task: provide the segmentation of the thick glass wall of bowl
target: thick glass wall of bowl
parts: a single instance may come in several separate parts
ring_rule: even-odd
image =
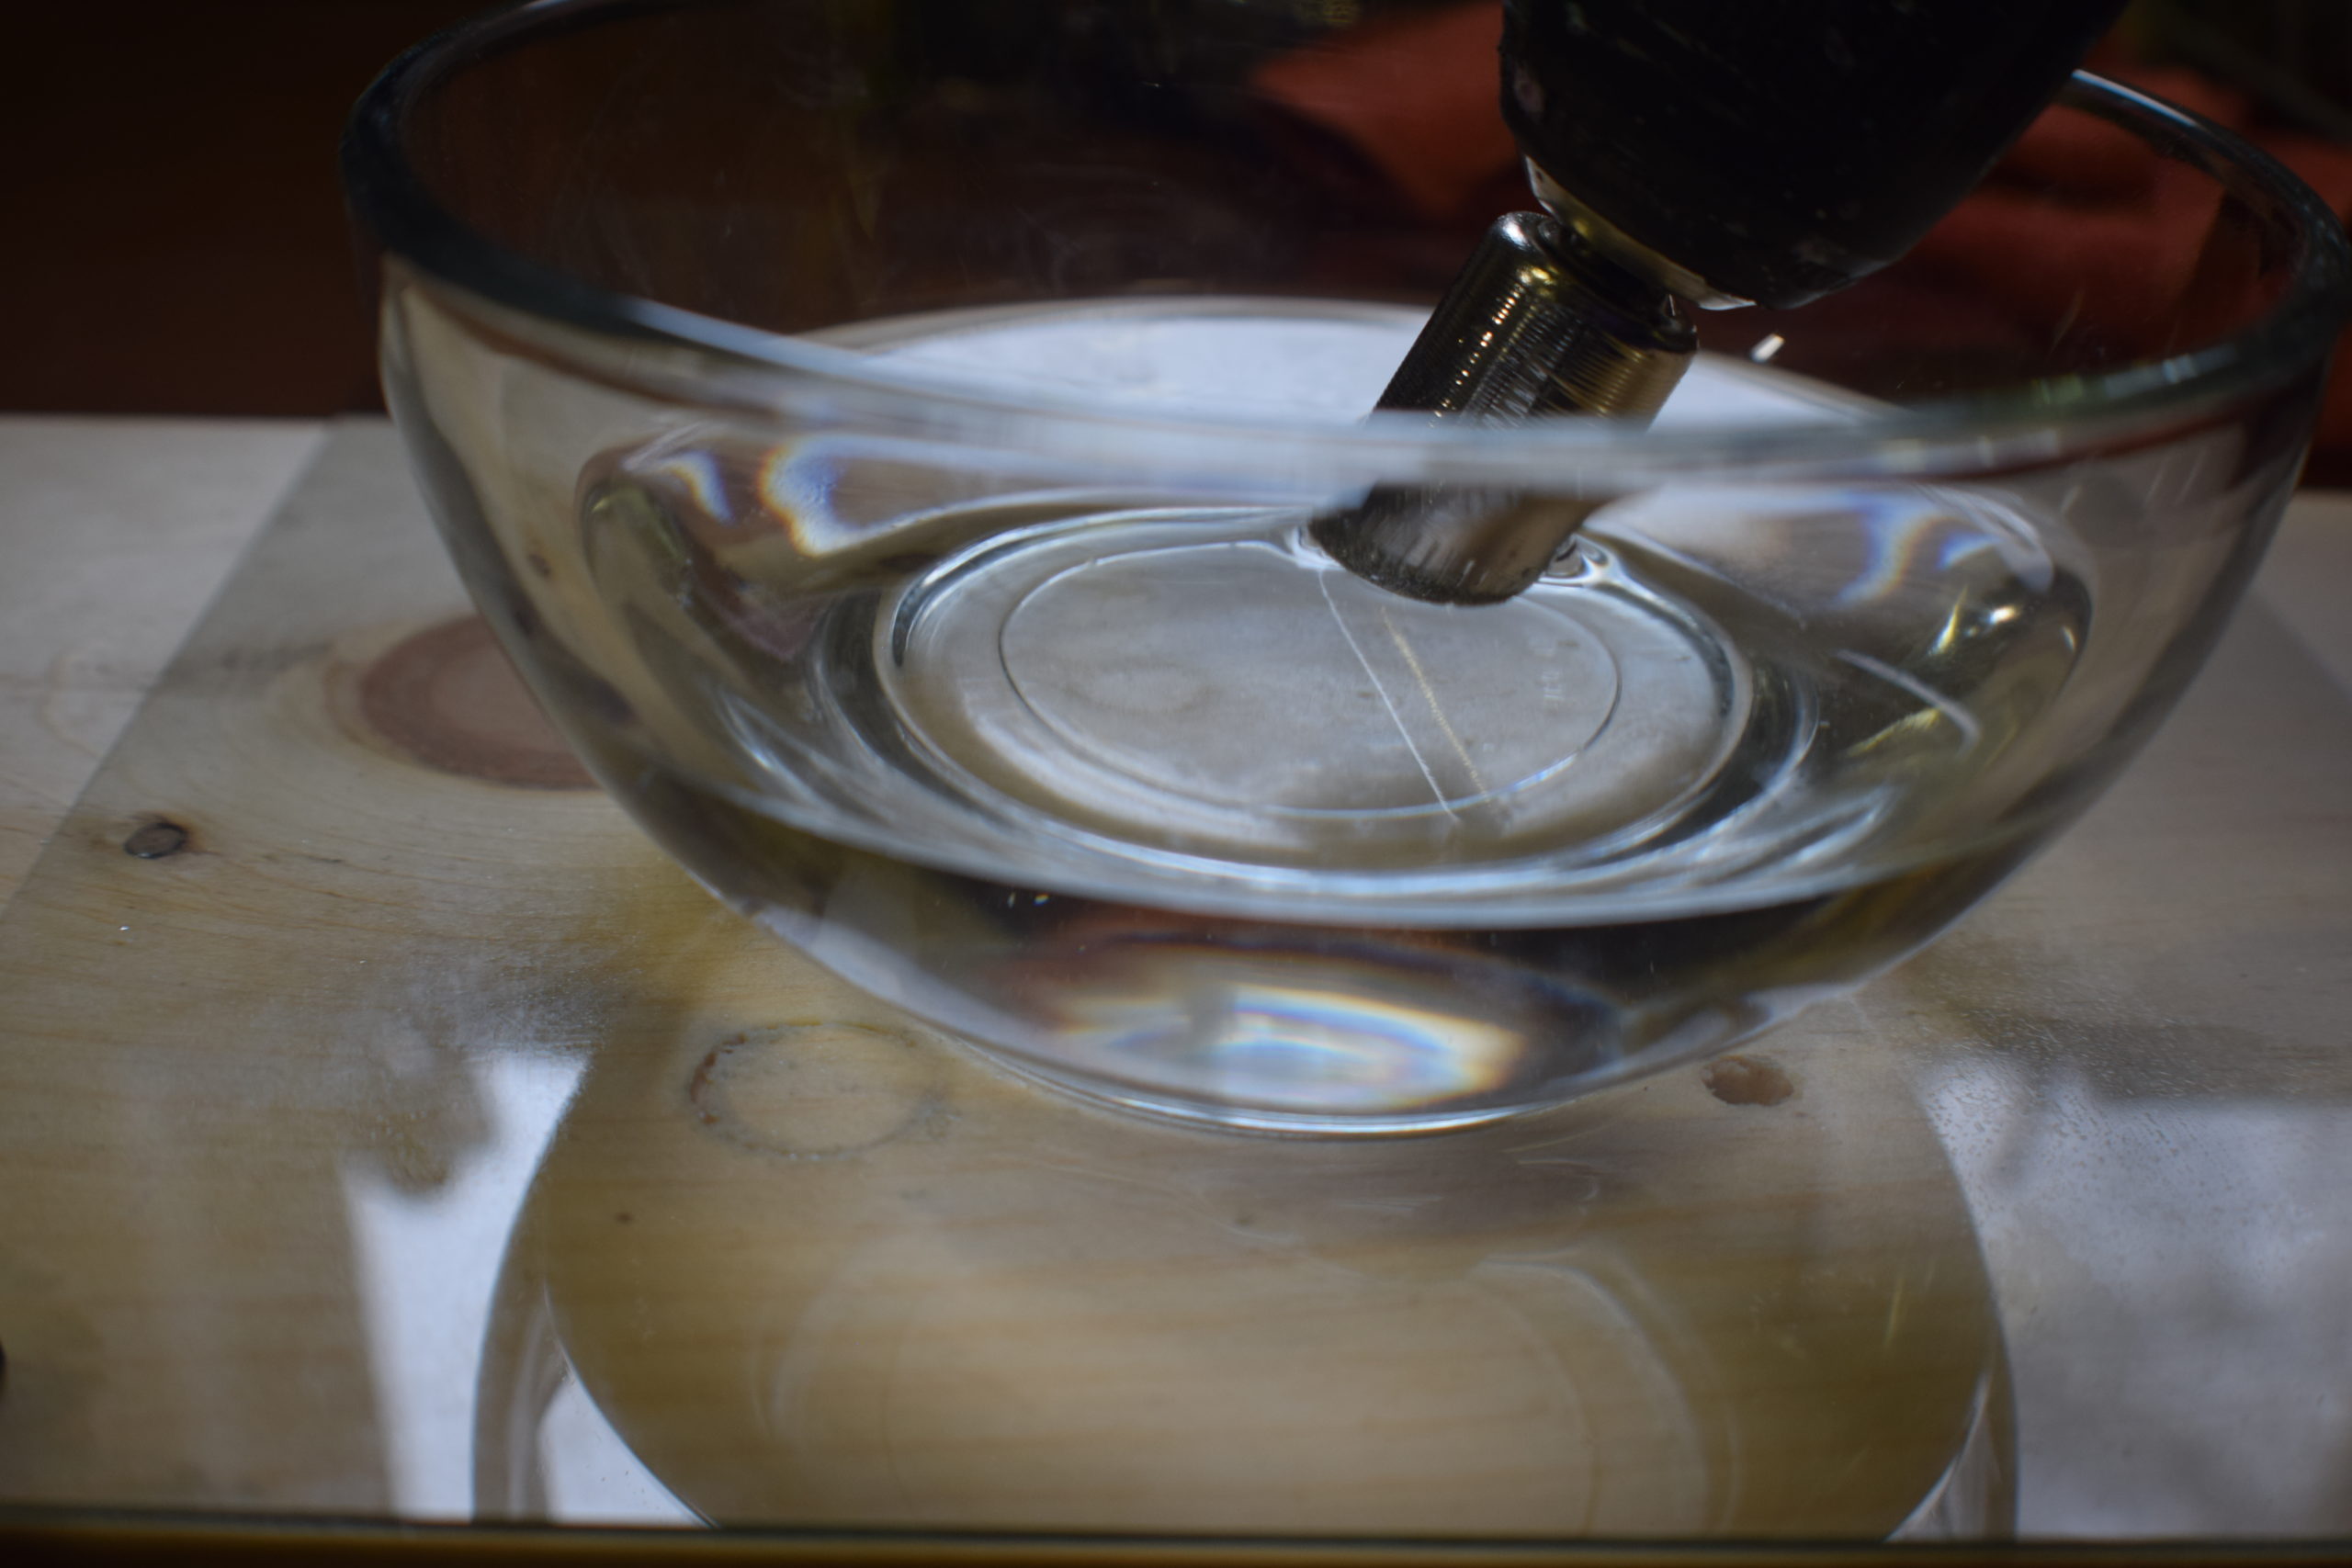
[[[1381,733],[1428,726],[1430,749],[1380,776],[1452,788],[1430,804],[1328,795],[1306,763],[1351,731],[1322,682],[1287,691],[1262,674],[1312,664],[1280,574],[1306,503],[1251,478],[1157,493],[1030,457],[695,412],[550,367],[453,297],[411,284],[394,290],[396,388],[457,548],[521,660],[606,782],[699,876],[852,978],[1020,1058],[1080,1056],[1140,1096],[1216,1093],[1283,1106],[1148,1047],[1183,994],[1306,991],[1355,1021],[1385,1012],[1400,1043],[1360,1092],[1366,1111],[1476,1114],[1713,1047],[1898,957],[1941,927],[2059,824],[2150,731],[2213,632],[2292,470],[2293,449],[2261,455],[2255,420],[2227,421],[2138,451],[1988,481],[1693,482],[1631,495],[1596,519],[1575,568],[1529,598],[1521,621],[1408,626],[1396,649],[1472,682],[1401,716],[1407,675],[1365,663]],[[1602,714],[1576,646],[1543,644],[1544,594],[1592,592],[1598,573],[1654,640],[1691,620],[1736,627],[1745,669],[1613,667]],[[1121,649],[1161,672],[1197,665],[1220,638],[1274,635],[1277,642],[1215,694],[1228,750],[1182,775],[1199,736],[1161,749],[1152,691],[1118,686]],[[1498,791],[1430,774],[1443,736],[1543,696],[1545,647],[1566,671],[1560,737],[1510,758]],[[1401,612],[1310,570],[1295,592],[1336,593],[1321,645],[1362,653]],[[1691,735],[1596,774],[1607,741],[1684,722]],[[1425,1019],[1432,997],[1469,992],[1492,1047],[1462,1051],[1463,1018]],[[978,630],[932,623],[935,605],[995,603]],[[1080,591],[1145,563],[1125,602]],[[1198,619],[1220,605],[1245,616],[1202,641]],[[1511,637],[1534,638],[1528,660],[1490,656]]]
[[[838,379],[551,325],[393,264],[387,302],[387,379],[461,564],[543,694],[616,794],[699,876],[848,976],[1042,1071],[1067,1065],[1134,1104],[1220,1102],[1250,1116],[1481,1117],[1718,1047],[1928,939],[2065,819],[2152,729],[2216,631],[2292,481],[2316,387],[2293,376],[2085,446],[2067,379],[2220,342],[2276,303],[2294,266],[2265,213],[2201,166],[2073,108],[2052,111],[2064,135],[2109,140],[2103,197],[2066,165],[2014,162],[1910,258],[1812,311],[1711,318],[1708,355],[1661,428],[1762,416],[1818,423],[2038,378],[2057,458],[1985,464],[1964,433],[1788,478],[1763,450],[1625,483],[1549,583],[1487,620],[1422,615],[1306,558],[1296,524],[1382,471],[1279,467],[1227,438],[1120,424],[1120,412],[1353,423],[1484,215],[1418,212],[1250,84],[1317,31],[1284,8],[1191,7],[1165,37],[1119,7],[1020,11],[983,49],[940,6],[848,13],[787,5],[725,6],[687,30],[663,7],[628,8],[455,73],[413,116],[412,148],[435,195],[521,255],[596,284],[741,324],[796,332],[1002,401],[951,429]],[[2162,243],[2127,288],[2083,222],[2105,198],[2158,217]],[[2065,243],[2027,261],[1984,237],[2028,220]],[[1029,397],[1083,400],[1096,425],[1019,412]],[[1606,608],[1595,637],[1553,613],[1566,600]],[[486,136],[515,150],[497,169],[457,154]],[[1218,720],[1193,730],[1162,719],[1198,698]],[[1564,467],[1564,495],[1612,480]]]

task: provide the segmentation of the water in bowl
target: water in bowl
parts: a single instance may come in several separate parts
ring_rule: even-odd
[[[2055,817],[2038,723],[2066,680],[2089,620],[2090,592],[2028,506],[1996,492],[1919,484],[1658,489],[1604,508],[1536,589],[1503,606],[1440,607],[1395,597],[1334,567],[1304,536],[1312,506],[1238,497],[1050,485],[948,463],[908,444],[831,436],[749,452],[699,429],[617,454],[582,486],[582,588],[619,617],[639,678],[585,705],[582,741],[608,784],[702,878],[833,969],[1035,1074],[1135,1108],[1265,1129],[1408,1131],[1493,1119],[1723,1045],[1916,948],[2014,865]],[[1090,364],[1115,396],[1212,400],[1220,377],[1236,397],[1361,409],[1412,320],[1381,312],[1253,308],[1241,325],[1196,301],[1105,315],[1093,356],[1068,352],[1084,319],[1034,313],[931,332],[885,351],[939,367]],[[1704,418],[1836,409],[1795,380],[1703,361],[1680,398]],[[1283,341],[1268,321],[1299,334],[1265,375],[1200,342]]]

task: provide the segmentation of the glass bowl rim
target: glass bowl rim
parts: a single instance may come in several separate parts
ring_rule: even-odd
[[[2041,378],[2001,389],[1894,406],[1837,423],[1763,423],[1650,431],[1612,420],[1547,420],[1504,427],[1382,415],[1358,426],[1122,405],[1106,407],[1082,391],[991,383],[901,365],[812,338],[758,328],[590,283],[507,249],[465,223],[433,197],[402,152],[406,113],[447,80],[491,54],[619,15],[687,8],[704,0],[526,0],[458,23],[411,48],[388,64],[356,103],[341,141],[340,164],[347,203],[362,235],[426,276],[493,307],[633,347],[677,350],[740,370],[823,385],[836,404],[859,404],[906,430],[1002,446],[1014,418],[1046,447],[1097,451],[1119,434],[1247,446],[1312,447],[1351,468],[1374,454],[1392,469],[1402,446],[1433,470],[1551,469],[1563,461],[1613,466],[1943,471],[1956,455],[1967,468],[2043,459],[2188,422],[2324,361],[2352,307],[2352,249],[2334,211],[2301,179],[2259,148],[2199,115],[2119,83],[2078,70],[2057,99],[2120,127],[2147,145],[2193,165],[2301,242],[2290,287],[2260,318],[2214,344],[2094,373]],[[1136,303],[1144,296],[1115,296],[1070,302]]]

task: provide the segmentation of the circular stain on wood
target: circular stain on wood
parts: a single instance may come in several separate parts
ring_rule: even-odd
[[[481,616],[469,616],[427,629],[401,641],[368,668],[358,683],[358,706],[364,721],[373,731],[415,760],[437,770],[508,785],[543,789],[592,789],[595,783],[548,721]]]
[[[1702,1070],[1702,1083],[1714,1097],[1729,1105],[1775,1106],[1788,1100],[1796,1092],[1794,1083],[1777,1064],[1765,1057],[1733,1055],[1713,1062]]]
[[[749,1031],[729,1036],[701,1061],[688,1086],[689,1100],[700,1123],[741,1146],[796,1158],[839,1156],[884,1143],[927,1119],[936,1105],[936,1064],[922,1045],[902,1034],[843,1022],[817,1022]]]

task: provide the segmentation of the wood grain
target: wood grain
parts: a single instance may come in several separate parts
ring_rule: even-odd
[[[379,660],[464,610],[386,428],[345,426],[159,684],[0,920],[0,1499],[280,1511],[450,1511],[412,1483],[421,1401],[447,1401],[483,1438],[468,1464],[489,1512],[558,1512],[601,1472],[571,1471],[540,1419],[565,1380],[674,1495],[718,1519],[890,1525],[1494,1533],[1591,1530],[1877,1533],[1898,1522],[1955,1449],[2006,1339],[2020,1367],[2029,1521],[2046,1529],[2319,1529],[2340,1517],[2339,1279],[2352,1269],[2340,1175],[2352,935],[2352,705],[2273,620],[2250,613],[2151,754],[2073,835],[1923,960],[1756,1044],[1737,1070],[1682,1070],[1536,1122],[1456,1138],[1343,1146],[1208,1137],[1083,1111],[1003,1077],[746,928],[666,863],[600,794],[515,786],[433,762],[368,726],[360,691]],[[442,1360],[417,1354],[398,1324],[462,1297],[491,1311]],[[370,1252],[368,1213],[418,1226],[409,1275]],[[556,1086],[539,1120],[512,1115],[497,1087],[520,1071]],[[2241,1461],[2281,1480],[2207,1485]]]
[[[167,660],[322,436],[316,423],[167,420],[15,419],[0,422],[0,904],[6,899]]]
[[[1771,1109],[1712,1096],[1695,1072],[1496,1136],[1362,1147],[1209,1137],[1101,1116],[1007,1080],[741,924],[662,861],[600,795],[512,787],[421,762],[354,728],[345,692],[372,662],[455,609],[457,594],[381,430],[345,429],[179,659],[0,925],[0,981],[12,998],[0,1064],[0,1165],[33,1200],[0,1210],[0,1306],[11,1371],[0,1420],[0,1486],[18,1498],[368,1510],[391,1506],[374,1299],[356,1258],[345,1190],[371,1172],[427,1194],[483,1153],[482,1081],[500,1057],[577,1055],[587,1076],[534,1190],[510,1275],[654,1473],[723,1519],[1085,1528],[1516,1532],[1758,1529],[1882,1533],[1903,1518],[1958,1448],[1996,1353],[1985,1280],[1933,1131],[1883,1067],[1794,1068],[1808,1089]],[[126,853],[125,838],[164,821],[187,834],[168,854]],[[484,1366],[486,1408],[525,1398]],[[807,1382],[771,1410],[755,1389]]]

